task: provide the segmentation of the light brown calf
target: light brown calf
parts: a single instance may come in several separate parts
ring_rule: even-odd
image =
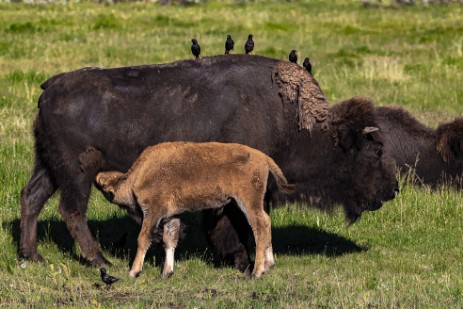
[[[167,221],[163,228],[164,232],[163,238],[166,252],[166,263],[164,267],[162,277],[168,277],[173,271],[173,257],[178,238],[175,232],[179,225],[178,219],[169,220],[174,216],[187,211],[196,211],[208,208],[220,208],[234,199],[245,215],[253,231],[256,244],[256,260],[252,275],[257,278],[274,265],[271,241],[271,227],[270,218],[264,210],[263,199],[267,187],[268,173],[272,173],[281,191],[292,192],[292,186],[288,184],[281,170],[272,159],[258,150],[238,144],[173,142],[160,144],[146,149],[135,162],[127,173],[115,172],[102,172],[97,175],[96,181],[108,200],[125,208],[132,214],[141,212],[143,216],[142,226],[138,239],[137,253],[129,275],[134,278],[141,272],[145,255],[152,241],[153,230],[159,227],[162,220]]]

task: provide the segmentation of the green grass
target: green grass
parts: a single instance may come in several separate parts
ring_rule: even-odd
[[[84,266],[57,210],[58,197],[51,198],[39,218],[39,250],[47,262],[43,265],[17,260],[20,209],[19,195],[31,172],[33,161],[32,121],[36,112],[41,83],[54,74],[87,66],[113,67],[168,62],[191,57],[189,40],[194,37],[201,43],[203,56],[222,54],[226,35],[231,34],[235,40],[236,52],[241,52],[248,33],[254,34],[257,54],[286,59],[291,49],[298,49],[300,64],[307,55],[311,58],[315,75],[330,102],[336,102],[358,94],[370,97],[379,105],[398,104],[411,111],[418,119],[431,126],[463,114],[463,34],[462,5],[397,7],[390,4],[378,9],[368,9],[352,1],[234,2],[229,1],[187,6],[131,3],[107,6],[88,3],[77,3],[49,5],[0,4],[0,177],[2,185],[0,191],[0,306],[66,307],[238,307],[242,308],[293,307],[463,307],[462,234],[463,203],[462,193],[444,189],[437,192],[411,186],[402,186],[401,194],[378,211],[365,214],[359,222],[347,229],[341,212],[330,215],[302,207],[287,207],[272,211],[273,240],[276,253],[276,267],[260,280],[249,280],[233,269],[221,266],[199,230],[199,218],[188,216],[189,230],[188,239],[180,246],[174,276],[160,282],[160,249],[153,249],[142,274],[137,280],[128,280],[127,271],[136,246],[137,227],[117,207],[106,202],[98,192],[92,195],[88,214],[90,227],[114,265],[109,272],[124,279],[109,290],[98,288],[98,270]],[[125,231],[129,231],[129,243],[122,251],[110,247]]]

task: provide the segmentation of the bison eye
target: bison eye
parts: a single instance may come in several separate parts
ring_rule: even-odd
[[[375,149],[375,153],[378,158],[382,158],[381,157],[383,153],[383,149],[379,147]]]
[[[373,134],[367,133],[362,135],[364,136],[363,137],[368,141],[373,141],[374,139],[372,135]]]

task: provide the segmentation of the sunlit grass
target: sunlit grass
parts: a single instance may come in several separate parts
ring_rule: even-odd
[[[19,229],[19,196],[30,175],[34,158],[32,124],[41,92],[40,84],[54,74],[87,66],[113,67],[169,62],[192,57],[190,52],[191,38],[198,38],[204,56],[223,54],[226,35],[231,34],[235,41],[235,53],[241,53],[248,33],[254,34],[257,54],[286,59],[291,49],[299,50],[299,64],[306,56],[311,58],[315,75],[329,101],[333,103],[355,95],[369,96],[379,105],[402,105],[430,127],[463,114],[462,5],[403,7],[389,6],[392,1],[383,1],[386,6],[380,9],[365,9],[358,2],[338,1],[255,2],[234,3],[230,1],[188,6],[135,3],[123,3],[109,6],[86,3],[47,5],[0,4],[0,180],[0,224],[0,305],[10,307],[18,305],[45,307],[259,307],[462,307],[463,297],[461,259],[463,203],[462,193],[444,189],[436,192],[401,181],[401,194],[378,211],[365,214],[359,222],[347,229],[341,210],[330,215],[316,210],[292,205],[271,210],[276,267],[260,280],[247,280],[244,275],[229,267],[219,267],[199,228],[199,218],[189,219],[189,240],[181,245],[174,275],[170,280],[159,281],[160,267],[156,258],[149,259],[141,276],[136,281],[127,279],[127,272],[136,244],[138,229],[117,207],[106,202],[100,193],[93,194],[89,204],[88,219],[93,233],[102,245],[104,253],[114,263],[109,272],[124,279],[110,290],[98,288],[98,271],[84,266],[78,258],[79,248],[74,245],[58,212],[59,196],[55,196],[46,204],[39,218],[39,249],[46,261],[44,265],[17,260]],[[126,231],[130,232],[128,243],[123,251],[115,251],[110,245]],[[149,253],[162,252],[159,248]]]

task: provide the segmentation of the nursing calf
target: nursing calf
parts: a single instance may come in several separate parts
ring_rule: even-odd
[[[168,220],[174,216],[187,211],[195,211],[211,208],[220,208],[234,200],[246,217],[255,237],[256,247],[256,260],[252,275],[257,278],[274,265],[271,241],[271,229],[270,218],[264,210],[263,202],[269,171],[273,175],[280,190],[284,192],[290,192],[291,188],[280,169],[272,159],[258,150],[239,144],[171,142],[163,143],[146,149],[135,162],[127,173],[112,171],[99,173],[96,178],[96,182],[108,200],[127,209],[133,214],[139,213],[143,222],[138,239],[138,247],[135,259],[129,274],[133,279],[141,272],[145,255],[153,239],[153,232],[160,227],[163,220],[167,220],[163,227],[163,234],[166,256],[162,278],[172,275],[174,252],[178,239],[179,219]]]

